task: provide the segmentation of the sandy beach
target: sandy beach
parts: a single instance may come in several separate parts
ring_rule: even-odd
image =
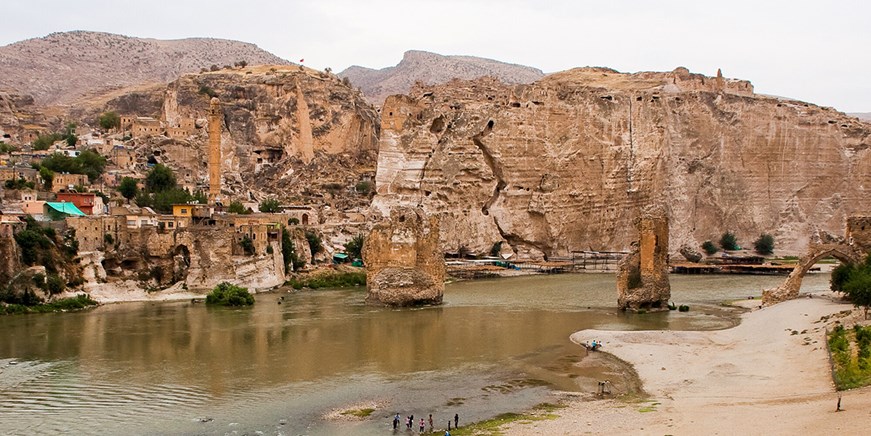
[[[732,329],[703,332],[671,331],[617,331],[583,330],[572,335],[572,341],[579,343],[596,339],[604,342],[606,351],[634,366],[649,397],[640,400],[612,399],[589,401],[589,396],[570,398],[566,402],[568,408],[557,411],[558,419],[513,424],[505,428],[507,434],[743,434],[866,434],[871,417],[871,387],[842,392],[842,412],[836,412],[838,394],[832,382],[825,342],[825,328],[838,320],[851,327],[860,312],[848,304],[833,300],[829,291],[742,314],[742,323]]]

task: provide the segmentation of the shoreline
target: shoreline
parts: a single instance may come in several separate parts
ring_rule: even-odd
[[[642,434],[825,434],[837,432],[860,434],[865,432],[871,408],[871,386],[842,392],[842,412],[835,412],[839,394],[834,387],[825,340],[825,330],[838,320],[849,327],[861,317],[851,304],[833,300],[826,290],[764,308],[741,314],[741,323],[729,329],[710,331],[623,331],[581,330],[571,335],[572,342],[578,344],[595,339],[604,342],[604,351],[632,366],[640,377],[645,398],[614,398],[589,401],[590,395],[561,395],[566,408],[556,411],[556,419],[506,425],[503,429],[507,434],[608,434],[621,433]]]

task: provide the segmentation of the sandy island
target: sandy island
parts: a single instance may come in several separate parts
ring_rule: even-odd
[[[558,419],[512,424],[503,428],[507,434],[636,434],[867,434],[871,425],[871,387],[842,392],[842,412],[836,412],[838,394],[832,381],[825,341],[825,327],[839,320],[849,327],[858,319],[861,312],[842,302],[833,301],[831,292],[825,291],[820,293],[743,314],[741,324],[733,328],[717,331],[617,331],[585,330],[572,334],[572,341],[579,343],[595,339],[604,341],[606,351],[634,366],[649,397],[636,402],[623,399],[609,399],[593,401],[576,396],[565,401],[568,407],[557,411]],[[835,314],[826,321],[820,318]]]

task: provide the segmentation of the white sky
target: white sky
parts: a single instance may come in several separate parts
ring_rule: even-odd
[[[626,72],[671,70],[680,65],[711,76],[721,67],[726,77],[752,80],[757,92],[792,97],[849,112],[871,112],[871,0],[792,1],[780,0],[725,0],[717,2],[682,0],[536,0],[312,0],[308,1],[226,0],[126,1],[94,0],[2,0],[0,7],[0,45],[59,31],[90,30],[153,38],[215,37],[248,41],[295,63],[303,57],[307,66],[318,68],[330,67],[337,72],[353,64],[376,68],[398,64],[404,50],[415,49],[439,53],[472,55],[537,67],[549,73],[579,66],[605,66]]]

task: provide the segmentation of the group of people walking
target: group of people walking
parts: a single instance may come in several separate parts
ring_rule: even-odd
[[[415,423],[414,415],[413,414],[406,417],[405,422],[407,431],[413,431]],[[394,432],[398,430],[399,424],[402,419],[399,413],[396,413],[393,419],[393,428]],[[419,433],[424,433],[427,423],[424,418],[420,418],[419,423]],[[432,414],[429,414],[428,421],[430,432],[434,431],[434,423]],[[455,414],[453,418],[453,428],[458,428],[459,415]],[[448,419],[447,429],[444,436],[450,436],[451,425],[451,421]]]

